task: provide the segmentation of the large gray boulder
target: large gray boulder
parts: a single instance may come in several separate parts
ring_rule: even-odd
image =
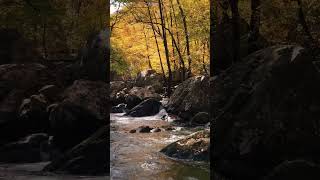
[[[300,158],[310,158],[315,160],[319,160],[320,144],[319,127],[320,111],[320,80],[319,73],[313,63],[311,58],[305,49],[299,46],[289,45],[278,45],[255,52],[240,62],[235,64],[225,72],[216,77],[212,82],[211,113],[213,115],[214,139],[213,160],[216,171],[222,174],[239,179],[259,179],[263,175],[285,160]]]
[[[182,83],[178,85],[171,97],[167,105],[167,108],[168,112],[175,114],[190,114],[185,118],[189,118],[191,119],[196,113],[201,112],[209,112],[209,97],[210,93],[209,82],[209,77],[203,76],[196,76],[188,79]]]
[[[73,104],[77,104],[77,105],[89,110],[92,113],[98,118],[101,119],[106,119],[109,114],[108,110],[109,102],[109,86],[107,83],[100,81],[77,80],[76,80],[73,84],[64,91],[61,96],[64,102],[69,102]]]

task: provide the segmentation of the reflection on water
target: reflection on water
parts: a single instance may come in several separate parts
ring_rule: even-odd
[[[127,133],[132,129],[134,129],[142,125],[147,125],[151,127],[160,127],[169,125],[168,122],[160,120],[164,112],[162,112],[155,116],[139,118],[126,117],[122,117],[122,114],[111,114],[111,148],[110,152],[111,160],[111,179],[114,180],[205,180],[209,179],[209,164],[180,161],[169,158],[158,152],[165,146],[192,133],[192,129],[182,129],[178,131],[162,131],[158,133],[133,133],[135,134]]]
[[[106,176],[93,177],[87,176],[76,176],[59,174],[47,173],[41,172],[41,171],[45,165],[49,163],[50,162],[43,162],[41,163],[36,163],[14,164],[0,164],[0,180],[105,180],[110,178]]]

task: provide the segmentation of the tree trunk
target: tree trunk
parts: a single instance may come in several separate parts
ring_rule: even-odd
[[[149,20],[150,20],[153,33],[156,44],[159,60],[163,76],[163,79],[166,84],[167,79],[166,81],[166,77],[162,61],[162,59],[159,46],[157,38],[155,26],[154,26],[152,17],[150,7],[148,2],[146,1],[148,0],[145,0],[145,4],[146,4],[148,10]]]
[[[238,0],[229,0],[230,8],[231,6],[232,15],[233,33],[233,63],[236,62],[238,62],[240,59],[240,18],[238,6]]]
[[[171,93],[171,89],[172,75],[170,63],[169,54],[168,46],[167,42],[165,22],[165,18],[163,14],[163,7],[162,0],[158,0],[159,6],[160,15],[162,31],[163,41],[164,46],[165,50],[166,60],[168,68],[168,74],[167,89],[167,93],[170,98]]]
[[[248,41],[249,41],[249,45],[257,41],[259,36],[260,30],[260,18],[261,10],[260,6],[261,4],[260,0],[251,0],[251,11],[250,28],[250,35]],[[251,46],[249,50],[249,53],[254,51],[257,50],[257,47],[253,46]]]
[[[147,56],[148,66],[149,69],[153,69],[151,63],[149,52],[149,45],[146,32],[145,33],[145,29],[143,26],[143,31],[145,39],[146,45]]]
[[[184,29],[185,36],[186,42],[187,57],[188,61],[188,76],[190,77],[192,73],[192,67],[191,69],[192,60],[190,51],[189,34],[187,24],[186,16],[182,7],[179,0],[176,0],[179,7],[180,13],[182,17]]]

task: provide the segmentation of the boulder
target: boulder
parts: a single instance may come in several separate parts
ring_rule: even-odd
[[[158,100],[154,99],[150,98],[152,99],[148,99],[142,102],[135,107],[128,111],[125,115],[128,116],[137,117],[150,116],[157,115],[155,114],[159,113],[160,109],[162,106],[160,102]]]
[[[170,99],[167,105],[167,112],[179,115],[177,114],[187,114],[187,116],[183,117],[187,119],[185,120],[190,120],[196,113],[201,112],[209,112],[209,106],[210,108],[209,101],[210,90],[209,85],[209,78],[205,76],[196,76],[188,79],[179,85],[178,86],[175,90]]]
[[[125,102],[127,105],[127,109],[129,109],[129,110],[133,108],[138,105],[138,104],[142,102],[142,99],[139,97],[135,95],[129,94],[128,93],[125,97]]]
[[[32,95],[29,99],[24,99],[19,109],[19,120],[21,124],[25,129],[29,129],[29,131],[38,132],[47,132],[49,123],[47,110],[46,110],[48,103],[44,96],[40,95]]]
[[[161,132],[161,129],[159,128],[155,128],[150,131],[152,133]]]
[[[154,86],[147,86],[145,87],[133,87],[129,92],[129,94],[138,96],[140,99],[144,100],[148,98],[152,98],[156,99],[160,101],[162,98],[157,92],[156,94],[156,90],[152,87]]]
[[[33,134],[26,137],[16,142],[9,143],[0,147],[0,162],[5,163],[31,163],[45,161],[49,160],[48,141],[49,137],[47,134],[41,133],[37,133],[39,134]]]
[[[109,115],[108,109],[109,105],[109,86],[108,84],[101,81],[76,80],[75,82],[62,93],[62,98],[64,102],[68,102],[73,104],[77,104],[77,105],[90,111],[96,118],[101,119],[106,119]]]
[[[208,113],[204,112],[200,112],[196,114],[191,120],[191,124],[194,125],[204,125],[210,122],[210,117]]]
[[[302,157],[315,159],[319,160],[320,154],[320,139],[318,126],[320,117],[320,80],[319,73],[312,62],[312,59],[305,49],[299,46],[289,45],[274,46],[255,52],[240,62],[235,64],[225,72],[216,77],[212,82],[211,113],[213,116],[215,131],[214,138],[215,146],[213,154],[213,160],[216,171],[233,178],[244,179],[260,179],[267,171],[271,171],[274,167],[285,160],[295,159]],[[237,171],[234,169],[242,169]]]
[[[50,133],[53,137],[52,141],[54,145],[63,151],[67,150],[71,148],[85,139],[97,131],[97,129],[104,125],[105,123],[104,119],[97,118],[97,116],[87,109],[79,105],[68,102],[63,102],[50,107],[50,113],[49,117],[50,125]]]
[[[152,69],[149,69],[138,73],[136,78],[135,81],[135,85],[138,86],[142,87],[154,84],[156,82],[161,82],[162,78],[162,75],[157,73],[156,71]]]
[[[142,133],[150,133],[150,131],[154,128],[150,128],[149,126],[141,126],[137,128],[137,132]]]
[[[47,85],[43,87],[39,90],[40,95],[41,94],[49,100],[54,101],[57,99],[60,92],[60,90],[57,86],[53,85]]]
[[[159,152],[161,152],[170,157],[176,158],[179,159],[185,159],[197,161],[209,161],[210,147],[210,131],[204,130],[206,131],[200,131],[190,135],[185,138],[182,139],[170,144],[164,148]]]
[[[65,153],[64,155],[52,160],[50,164],[47,165],[44,169],[44,171],[57,172],[65,172],[80,175],[109,175],[110,161],[107,146],[108,143],[109,129],[107,126],[103,126],[94,133],[89,137]]]
[[[111,109],[111,113],[124,113],[126,110],[127,105],[125,104],[120,104],[116,106],[113,106]]]

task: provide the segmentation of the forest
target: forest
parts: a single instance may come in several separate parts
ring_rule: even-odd
[[[178,73],[184,71],[185,75],[184,79],[186,79],[188,74],[208,74],[209,68],[209,7],[209,1],[205,0],[193,1],[160,1],[161,7],[158,2],[144,1],[136,1],[133,3],[116,3],[114,6],[119,9],[115,13],[111,15],[111,29],[112,33],[111,38],[112,46],[111,63],[112,69],[119,75],[125,75],[123,78],[135,77],[137,73],[148,69],[152,69],[168,77]]]
[[[109,134],[109,129],[107,125],[109,118],[108,91],[109,87],[108,76],[110,48],[109,13],[110,2],[103,0],[0,0],[0,167],[0,179],[80,179],[106,179],[109,174],[109,150],[107,146]]]

